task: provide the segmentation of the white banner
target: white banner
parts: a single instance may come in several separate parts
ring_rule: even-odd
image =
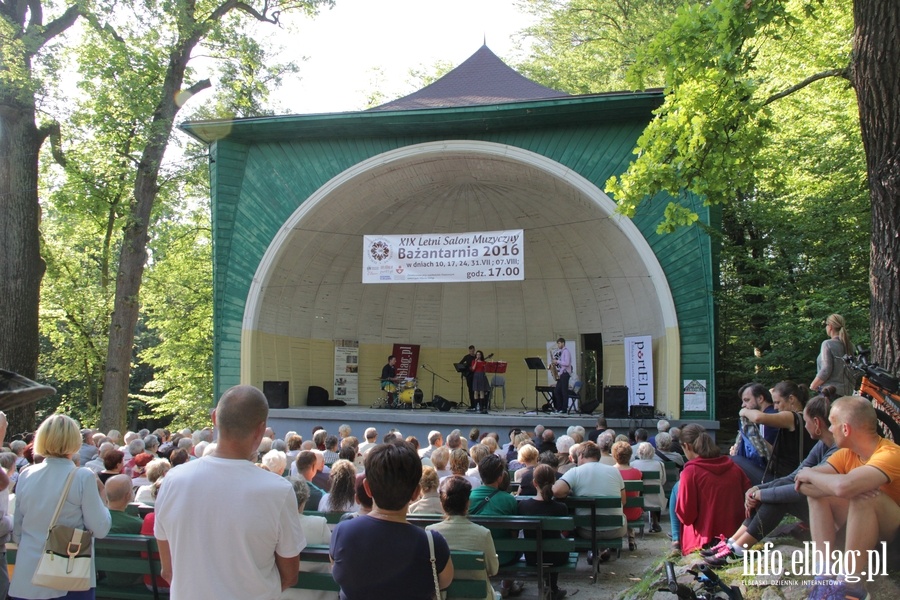
[[[334,370],[335,374],[333,392],[335,400],[341,400],[349,404],[359,404],[358,381],[359,342],[355,340],[335,340],[335,361]]]
[[[442,234],[385,235],[364,236],[362,283],[438,283],[524,280],[524,253],[523,230],[516,230]]]
[[[654,396],[652,346],[652,340],[650,336],[642,336],[625,338],[625,383],[628,388],[629,406],[642,405],[654,406]]]

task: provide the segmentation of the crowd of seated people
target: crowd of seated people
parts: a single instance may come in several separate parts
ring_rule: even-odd
[[[864,402],[836,397],[829,387],[807,402],[807,389],[785,380],[768,390],[752,383],[742,388],[742,429],[737,446],[750,448],[723,453],[710,435],[695,423],[657,433],[652,439],[642,431],[633,440],[604,426],[596,430],[596,444],[586,439],[584,428],[575,425],[557,437],[551,429],[509,430],[507,445],[498,446],[499,433],[471,431],[468,441],[457,431],[429,433],[427,446],[417,450],[417,440],[392,429],[379,440],[376,428],[367,428],[363,444],[344,426],[336,436],[319,427],[308,441],[293,430],[282,438],[264,436],[255,458],[259,468],[289,479],[297,495],[300,512],[345,513],[343,521],[379,513],[378,498],[370,492],[373,481],[384,468],[371,471],[368,456],[383,446],[401,444],[416,456],[419,474],[407,500],[395,495],[388,503],[410,514],[443,515],[447,520],[432,529],[444,535],[450,549],[477,549],[490,554],[485,575],[489,577],[500,567],[523,559],[511,553],[493,554],[489,541],[468,516],[570,514],[563,500],[568,496],[621,496],[622,507],[607,510],[621,518],[621,525],[596,531],[600,540],[627,537],[629,549],[636,549],[635,533],[626,526],[650,508],[650,534],[662,531],[659,515],[669,501],[673,542],[683,555],[700,550],[701,558],[714,567],[729,565],[771,533],[788,513],[809,524],[814,542],[864,551],[893,539],[900,526],[900,472],[898,447],[877,437],[873,415]],[[72,459],[87,465],[107,487],[109,511],[119,511],[112,521],[118,531],[153,533],[153,505],[169,471],[215,452],[213,429],[170,431],[161,430],[103,434],[84,429],[84,446]],[[0,458],[13,490],[21,469],[42,459],[25,443]],[[661,493],[643,496],[643,508],[623,510],[627,496],[623,481],[642,479],[650,472]],[[307,514],[301,520],[308,543],[327,544],[341,525]],[[818,573],[821,578],[834,577],[852,593],[866,593],[852,573]],[[663,495],[667,461],[683,469],[669,499]],[[504,598],[522,593],[522,582],[504,579],[496,587]],[[123,517],[127,504],[143,505],[149,518]],[[566,595],[555,576],[545,581],[555,599]],[[758,454],[761,473],[747,473],[748,455]],[[292,590],[283,597],[311,598],[300,590]],[[601,546],[599,555],[588,560],[608,560],[610,553]],[[864,528],[857,514],[875,515]],[[832,531],[843,527],[847,533],[843,543]],[[580,529],[574,533],[588,539],[594,532]],[[562,557],[549,556],[547,562],[564,562]],[[160,588],[168,583],[157,578]]]

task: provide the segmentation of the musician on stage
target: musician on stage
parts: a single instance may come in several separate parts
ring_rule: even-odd
[[[478,350],[470,368],[472,375],[472,385],[474,392],[474,403],[468,412],[477,412],[484,414],[488,414],[488,403],[485,397],[490,388],[486,373],[486,362],[483,353]]]
[[[561,337],[557,339],[557,350],[553,352],[553,358],[552,363],[556,368],[558,377],[553,395],[555,412],[562,413],[566,412],[568,404],[568,398],[569,382],[572,371],[572,362],[570,350],[565,346],[566,342],[564,338]]]
[[[381,377],[381,389],[386,391],[389,400],[389,404],[393,405],[396,401],[396,396],[397,384],[400,378],[396,374],[396,356],[390,355],[388,358],[388,363],[383,367]]]
[[[476,356],[476,350],[473,344],[468,347],[468,352],[458,363],[465,365],[465,371],[462,372],[461,376],[465,378],[468,391],[470,408],[475,408],[475,398],[473,386],[473,377],[474,373],[471,368]]]

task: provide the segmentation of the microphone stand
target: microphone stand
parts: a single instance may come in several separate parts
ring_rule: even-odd
[[[423,363],[421,366],[423,370],[424,370],[432,374],[432,397],[434,400],[435,384],[435,377],[439,377],[441,379],[445,382],[449,383],[450,381],[439,375],[438,375],[425,364]]]

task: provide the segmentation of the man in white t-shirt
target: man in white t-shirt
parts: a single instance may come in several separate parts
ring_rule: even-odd
[[[599,462],[601,454],[597,445],[590,441],[581,443],[577,458],[577,466],[566,471],[552,487],[554,498],[564,498],[570,495],[577,496],[621,496],[623,507],[626,499],[623,480],[617,468]],[[622,508],[598,509],[597,514],[608,514],[622,517],[622,527],[597,527],[597,537],[601,539],[611,539],[620,538],[625,535],[626,530]],[[591,538],[590,529],[578,528],[579,537]],[[589,509],[577,509],[577,514],[589,514]]]
[[[265,396],[253,386],[238,386],[225,391],[212,418],[219,434],[215,453],[170,470],[156,500],[154,532],[159,544],[163,578],[170,581],[170,600],[195,600],[199,598],[277,600],[283,590],[297,582],[299,567],[299,554],[306,544],[299,518],[296,496],[288,480],[253,465],[257,449],[265,431],[268,408]]]

